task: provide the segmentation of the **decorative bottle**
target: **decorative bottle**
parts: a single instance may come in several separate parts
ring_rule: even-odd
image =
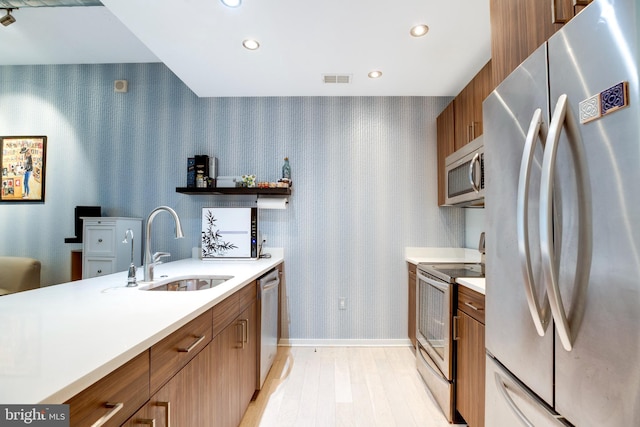
[[[291,178],[291,168],[290,166],[288,157],[285,157],[284,160],[284,164],[282,168],[282,178],[285,179],[290,180]]]

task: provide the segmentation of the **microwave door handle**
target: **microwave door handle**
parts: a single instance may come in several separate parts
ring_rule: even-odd
[[[558,147],[561,130],[566,121],[568,141],[573,147],[579,206],[578,211],[579,218],[577,263],[574,287],[574,306],[573,311],[579,313],[584,309],[584,300],[590,273],[592,249],[591,204],[590,187],[583,144],[580,138],[580,134],[572,117],[568,117],[568,108],[567,95],[563,94],[559,98],[552,116],[543,159],[540,195],[540,238],[542,258],[542,267],[544,275],[552,313],[560,340],[565,351],[571,351],[573,346],[573,337],[567,317],[559,287],[559,271],[554,251],[553,240],[554,231],[552,218],[553,212],[552,202],[553,196],[553,180]]]
[[[517,198],[517,234],[519,254],[523,274],[526,297],[530,314],[538,335],[544,336],[550,319],[549,302],[546,293],[543,297],[543,307],[541,307],[535,293],[534,278],[531,262],[530,247],[528,230],[529,226],[528,208],[529,196],[529,187],[534,154],[539,135],[544,143],[546,131],[543,125],[542,112],[538,107],[534,113],[526,136],[519,176]]]
[[[476,162],[479,166],[480,162],[479,160],[480,158],[480,154],[476,152],[472,159],[469,166],[469,180],[473,190],[477,193],[480,191],[479,185],[477,183],[476,185],[475,174],[475,168]]]

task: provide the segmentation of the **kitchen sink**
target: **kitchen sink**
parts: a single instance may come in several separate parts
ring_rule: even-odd
[[[215,276],[205,276],[179,279],[163,283],[153,284],[140,288],[140,290],[151,291],[195,291],[213,288],[233,278],[235,276],[221,276],[217,275]]]

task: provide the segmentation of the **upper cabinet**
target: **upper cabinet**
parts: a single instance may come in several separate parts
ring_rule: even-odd
[[[443,206],[445,202],[445,161],[446,157],[482,134],[483,127],[482,120],[482,103],[493,89],[492,78],[492,64],[490,60],[460,93],[442,112],[437,118],[437,160],[438,182],[438,205]]]
[[[478,73],[460,93],[455,99],[454,105],[455,117],[454,121],[455,133],[455,150],[457,150],[470,142],[482,134],[482,103],[493,89],[492,80],[492,64],[490,60]]]
[[[455,99],[447,106],[437,118],[437,158],[438,188],[438,206],[444,205],[446,196],[445,191],[445,158],[455,150],[455,128],[454,123],[455,111]]]
[[[492,61],[493,77],[495,87],[532,53],[537,48],[587,5],[592,1],[590,0],[540,0],[532,1],[510,0],[490,0]]]
[[[444,110],[437,119],[437,159],[438,181],[438,203],[441,207],[445,202],[445,161],[446,157],[483,134],[482,103],[495,87],[553,34],[593,0],[537,0],[533,1],[513,0],[490,0],[492,58]]]

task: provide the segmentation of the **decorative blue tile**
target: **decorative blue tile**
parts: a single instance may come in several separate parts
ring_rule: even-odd
[[[601,101],[601,114],[604,115],[615,111],[628,105],[627,90],[627,82],[622,82],[600,93]]]

